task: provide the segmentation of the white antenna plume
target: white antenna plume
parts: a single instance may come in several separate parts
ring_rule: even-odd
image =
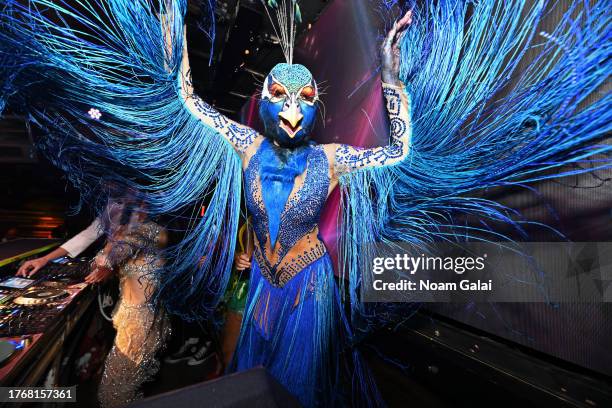
[[[301,12],[297,0],[280,0],[280,5],[278,0],[262,0],[264,8],[272,25],[276,35],[279,39],[283,53],[288,64],[293,64],[293,54],[297,27],[297,23],[301,23]],[[272,16],[269,9],[273,9],[276,15],[276,21]]]

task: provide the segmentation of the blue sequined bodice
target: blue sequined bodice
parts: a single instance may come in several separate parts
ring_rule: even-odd
[[[274,253],[270,252],[268,230],[268,215],[262,199],[260,176],[261,149],[252,157],[245,171],[245,184],[247,208],[252,218],[252,223],[257,243],[255,250],[255,256],[266,277],[275,285],[281,286],[294,275],[298,269],[319,258],[325,250],[323,244],[317,238],[320,214],[327,197],[329,185],[329,166],[327,158],[321,146],[313,145],[308,155],[303,184],[295,189],[289,197],[280,218],[280,227]],[[299,243],[301,248],[298,254],[291,250]]]

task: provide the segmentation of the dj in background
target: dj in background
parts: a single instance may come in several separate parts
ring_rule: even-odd
[[[106,358],[104,371],[99,388],[99,401],[104,408],[122,406],[142,397],[141,386],[158,372],[159,364],[155,356],[165,343],[170,333],[170,327],[166,315],[150,299],[157,285],[154,271],[165,264],[160,251],[166,244],[167,238],[165,230],[148,218],[145,204],[126,193],[126,197],[110,200],[103,214],[97,217],[88,227],[47,255],[24,263],[17,272],[18,276],[31,277],[51,261],[65,256],[76,257],[108,231],[109,237],[105,245],[92,261],[91,271],[85,278],[85,282],[93,284],[106,281],[116,274],[119,278],[120,297],[112,316],[113,325],[117,332],[112,349]]]

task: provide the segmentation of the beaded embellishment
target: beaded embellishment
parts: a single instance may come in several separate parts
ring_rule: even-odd
[[[334,169],[337,176],[367,167],[377,167],[393,165],[402,161],[408,154],[410,146],[412,130],[410,112],[410,99],[404,88],[383,83],[382,88],[390,123],[390,142],[388,146],[365,149],[346,145],[339,145],[336,151]]]
[[[262,198],[259,176],[260,156],[258,151],[251,159],[245,171],[246,196],[247,208],[252,215],[254,232],[256,237],[255,257],[262,270],[262,275],[274,286],[282,286],[306,266],[318,259],[326,252],[325,246],[318,238],[318,224],[321,210],[326,201],[329,185],[328,160],[321,146],[312,146],[313,151],[308,156],[307,167],[300,186],[297,181],[281,215],[280,227],[276,244],[273,251],[270,247],[270,242],[268,234],[268,218]],[[298,243],[301,253],[290,252]]]

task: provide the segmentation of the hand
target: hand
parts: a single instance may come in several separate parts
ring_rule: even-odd
[[[97,254],[94,258],[91,263],[91,267],[92,271],[97,268],[108,267],[110,268],[111,264],[106,254],[106,248],[105,248]]]
[[[243,271],[251,267],[250,257],[245,253],[237,253],[235,257],[235,264],[236,270],[241,271]]]
[[[400,63],[400,51],[399,46],[408,26],[412,23],[412,12],[410,9],[401,19],[395,22],[392,28],[389,32],[381,47],[382,65],[382,69],[381,74],[383,82],[393,85],[400,85],[399,75]]]
[[[96,256],[92,262],[91,267],[92,269],[90,273],[85,277],[84,281],[91,284],[101,282],[109,278],[113,274],[113,270],[109,265],[108,260],[104,253],[102,252]]]
[[[91,284],[98,283],[104,281],[113,275],[113,271],[110,267],[96,265],[94,264],[93,270],[85,277],[84,282]]]
[[[49,260],[44,257],[40,257],[42,258],[38,258],[24,262],[18,270],[15,276],[30,277],[35,274],[42,268],[48,264]]]

